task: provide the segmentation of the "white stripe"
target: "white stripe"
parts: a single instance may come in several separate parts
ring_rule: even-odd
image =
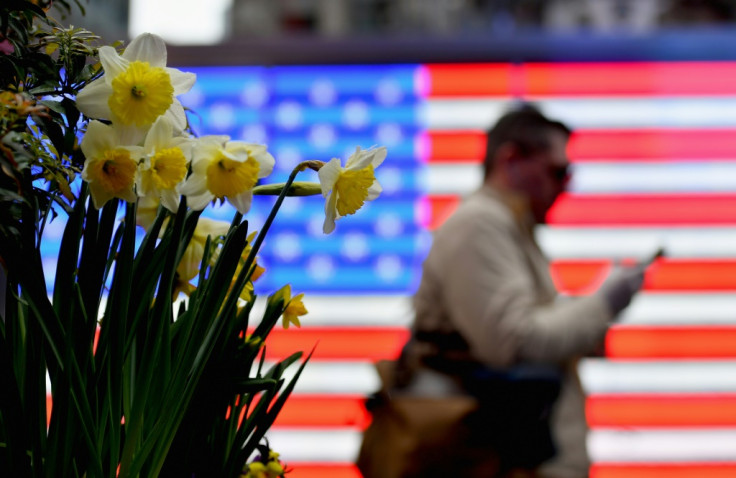
[[[631,128],[654,127],[727,127],[736,126],[736,98],[729,96],[703,96],[699,97],[628,97],[544,98],[525,98],[537,105],[543,113],[550,117],[564,122],[574,129],[579,128]],[[447,130],[476,129],[488,129],[516,101],[509,99],[492,99],[479,97],[458,99],[429,99],[421,111],[422,122],[428,129]]]
[[[272,449],[280,454],[282,459],[287,463],[292,462],[352,463],[356,460],[362,437],[362,432],[356,429],[344,428],[322,429],[280,428],[276,427],[268,431],[266,436]]]
[[[736,162],[720,162],[614,163],[602,162],[575,164],[569,190],[576,193],[682,193],[705,192],[736,192]]]
[[[649,393],[731,393],[736,392],[736,361],[638,361],[614,362],[601,359],[585,359],[580,362],[578,370],[586,394]]]
[[[589,433],[587,442],[589,454],[593,462],[667,462],[674,463],[697,462],[733,462],[736,456],[736,429],[709,429],[705,430],[595,430]]]
[[[651,326],[690,325],[702,326],[711,325],[736,325],[736,293],[717,293],[687,294],[674,292],[672,293],[657,293],[653,294],[641,293],[635,296],[629,307],[622,312],[617,323],[628,325],[647,325]]]
[[[304,296],[304,304],[309,312],[301,320],[302,327],[321,326],[391,326],[406,327],[410,325],[413,315],[411,296],[402,295],[338,296],[313,295],[309,294]],[[265,309],[265,298],[259,296],[251,312],[251,318],[261,318]]]
[[[568,189],[571,193],[586,194],[676,193],[700,193],[704,192],[717,193],[736,191],[736,162],[729,161],[707,162],[625,162],[604,162],[578,163],[572,165],[572,177]],[[426,169],[423,177],[425,190],[430,194],[467,194],[478,188],[482,181],[481,165],[471,162],[450,164],[432,163]]]
[[[377,391],[380,386],[380,381],[373,364],[369,362],[324,362],[312,361],[307,364],[297,382],[294,392],[304,394],[320,394],[369,395]],[[290,381],[298,369],[296,364],[288,368],[284,375],[285,380]]]
[[[728,429],[684,430],[599,430],[590,431],[587,441],[589,455],[593,462],[670,462],[674,463],[697,462],[732,462],[736,456],[736,430]],[[346,428],[321,429],[281,428],[277,427],[270,430],[267,435],[271,448],[278,452],[288,462],[352,463],[356,460],[362,436],[361,430]]]
[[[682,227],[660,228],[622,228],[608,227],[594,228],[541,226],[536,229],[536,235],[541,247],[553,259],[592,258],[605,258],[614,259],[627,258],[646,259],[660,247],[665,249],[667,257],[680,258],[721,258],[736,257],[736,227],[704,227],[694,228]]]
[[[736,324],[736,293],[652,293],[642,292],[634,297],[630,306],[622,312],[617,323],[629,325],[729,325]],[[413,314],[410,304],[411,296],[388,296],[354,297],[356,313],[351,313],[351,308],[344,308],[344,302],[349,297],[341,296],[311,295],[305,297],[305,303],[310,311],[302,320],[302,327],[346,326],[351,327],[410,327],[413,319]],[[254,311],[254,317],[259,317],[258,312]],[[318,363],[323,366],[323,362]]]

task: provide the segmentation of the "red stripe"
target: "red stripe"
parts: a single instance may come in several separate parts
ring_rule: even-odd
[[[736,291],[736,259],[701,260],[683,259],[659,259],[647,269],[643,289],[649,291],[662,292],[685,291]],[[569,294],[583,294],[592,292],[597,289],[609,273],[613,263],[605,260],[559,260],[552,262],[550,271],[555,284],[560,291]]]
[[[658,463],[638,463],[632,464],[610,463],[599,463],[592,465],[590,471],[590,478],[732,478],[736,476],[736,463],[680,463],[676,464]]]
[[[689,129],[673,128],[671,129],[632,129],[610,130],[581,130],[572,136],[568,149],[568,154],[575,161],[602,160],[637,160],[718,159],[736,159],[736,130],[727,128],[709,129]]]
[[[730,94],[736,93],[736,62],[638,62],[636,63],[566,63],[560,64],[542,63],[522,65],[524,83],[523,92],[530,95],[593,95],[612,96],[635,95],[697,95]]]
[[[736,427],[736,394],[698,394],[680,395],[658,394],[626,394],[624,395],[597,395],[589,396],[586,401],[586,417],[591,428],[619,427]]]
[[[509,63],[499,63],[497,64],[438,64],[425,66],[429,82],[426,96],[504,96],[512,93],[512,78],[517,68]]]
[[[563,194],[549,211],[547,219],[550,224],[579,225],[658,226],[688,225],[695,226],[736,224],[736,194],[675,194],[601,195],[583,195]]]
[[[614,359],[685,358],[703,359],[708,358],[736,358],[736,326],[674,326],[670,327],[616,326],[609,331],[606,340],[607,355]],[[333,328],[316,327],[305,329],[301,332],[275,330],[267,342],[267,356],[272,359],[282,358],[297,351],[308,351],[317,344],[314,360],[360,360],[371,361],[396,358],[401,347],[408,337],[408,331],[401,327],[381,330],[380,335],[369,327]],[[361,344],[352,351],[345,350],[344,343]]]
[[[392,359],[397,357],[409,336],[409,331],[400,327],[304,327],[299,329],[293,328],[285,330],[279,327],[274,329],[269,335],[265,344],[267,357],[271,359],[286,357],[298,351],[308,352],[315,348],[312,358],[316,360],[358,360],[375,361],[383,359]]]
[[[573,226],[708,226],[736,224],[736,194],[675,194],[579,195],[567,193],[560,196],[549,212],[547,222],[552,225]],[[442,224],[454,211],[460,202],[459,195],[432,195],[425,198],[427,215],[425,226],[432,230]]]
[[[628,63],[531,63],[515,65],[509,63],[481,64],[435,64],[426,66],[428,81],[427,97],[495,96],[612,96],[723,95],[736,93],[736,62],[632,62]]]
[[[736,358],[736,326],[614,326],[609,330],[605,341],[606,355],[612,359],[730,359]]]
[[[568,154],[573,162],[583,162],[601,160],[625,161],[630,160],[664,161],[677,160],[717,160],[736,159],[736,129],[729,128],[709,129],[691,129],[672,128],[668,129],[656,129],[576,130],[569,143]],[[485,139],[483,131],[465,130],[463,131],[431,131],[426,134],[427,160],[431,162],[481,162],[485,152]]]
[[[370,423],[370,415],[364,406],[365,396],[361,395],[308,395],[294,394],[289,398],[277,417],[274,425],[288,427],[349,427],[363,429]]]
[[[332,464],[328,463],[324,464],[318,463],[292,463],[288,462],[288,457],[281,457],[286,460],[287,470],[290,470],[286,476],[290,478],[362,478],[362,475],[354,464],[346,463]]]

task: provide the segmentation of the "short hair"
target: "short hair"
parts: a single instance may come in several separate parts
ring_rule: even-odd
[[[548,119],[534,106],[530,104],[523,104],[504,114],[486,134],[486,151],[484,159],[484,177],[488,177],[494,166],[494,158],[499,147],[506,143],[512,143],[517,147],[522,155],[527,156],[542,151],[546,151],[550,146],[548,131],[560,131],[568,137],[572,134],[572,130],[560,121]]]

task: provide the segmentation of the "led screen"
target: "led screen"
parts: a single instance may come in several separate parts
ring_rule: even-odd
[[[576,131],[569,148],[574,173],[570,189],[551,210],[548,224],[537,231],[540,244],[552,259],[551,272],[561,293],[572,295],[593,292],[616,261],[641,260],[663,246],[668,254],[648,268],[644,289],[606,338],[606,357],[583,359],[579,366],[587,398],[593,478],[681,476],[708,477],[736,475],[736,147],[736,62],[646,62],[638,63],[419,64],[352,66],[182,68],[198,75],[196,87],[181,100],[194,111],[191,122],[197,134],[226,134],[239,139],[267,144],[277,163],[270,182],[283,180],[300,160],[345,158],[358,146],[386,145],[390,155],[376,173],[384,193],[353,217],[339,220],[335,234],[322,235],[324,201],[319,196],[286,201],[263,248],[261,260],[268,272],[255,285],[264,294],[290,282],[295,292],[306,292],[307,315],[300,330],[275,331],[267,350],[272,358],[315,347],[315,354],[271,434],[271,444],[294,469],[292,477],[359,477],[353,465],[362,429],[370,420],[361,401],[378,387],[371,361],[397,356],[411,319],[410,297],[420,278],[422,260],[431,242],[431,232],[453,211],[461,197],[479,186],[484,131],[507,107],[521,100],[534,102],[549,116],[564,121]],[[273,202],[258,197],[249,218],[257,230]],[[225,207],[207,214],[229,220],[233,212]]]

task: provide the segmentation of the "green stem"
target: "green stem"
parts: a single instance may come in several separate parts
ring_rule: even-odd
[[[291,173],[284,185],[262,228],[259,232],[255,240],[248,257],[246,258],[244,270],[250,275],[251,264],[253,263],[261,245],[281,205],[298,173],[304,170],[306,167],[303,162],[297,166]]]

